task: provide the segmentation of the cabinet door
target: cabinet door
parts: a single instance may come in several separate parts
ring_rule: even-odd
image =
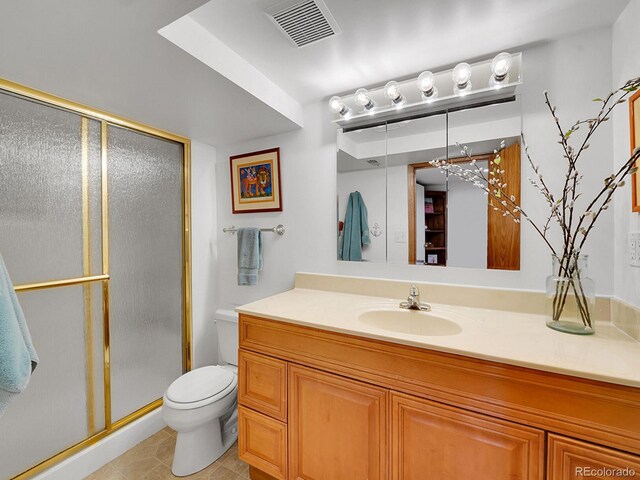
[[[482,415],[393,392],[392,399],[392,480],[458,480],[462,479],[485,480],[543,480],[544,432]]]
[[[371,385],[297,366],[289,366],[289,436],[290,480],[383,480],[387,478],[387,419],[388,391]]]
[[[555,435],[550,433],[548,445],[548,480],[575,480],[589,478],[600,480],[610,480],[623,478],[628,479],[640,479],[640,457],[627,454],[618,451]]]

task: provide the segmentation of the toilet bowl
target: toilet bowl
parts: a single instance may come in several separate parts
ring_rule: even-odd
[[[215,315],[221,347],[224,340],[225,348],[221,348],[220,358],[228,364],[201,367],[184,374],[173,382],[166,391],[163,397],[162,416],[167,425],[177,432],[177,437],[172,468],[174,476],[187,476],[205,468],[219,458],[237,439],[238,431],[237,422],[237,392],[238,388],[237,367],[237,316],[235,312],[219,311]]]

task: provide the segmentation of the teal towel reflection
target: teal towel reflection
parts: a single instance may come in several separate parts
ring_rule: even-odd
[[[362,247],[371,243],[369,231],[366,205],[360,193],[356,191],[350,194],[344,221],[343,231],[338,250],[338,259],[343,260],[358,261],[362,261]]]

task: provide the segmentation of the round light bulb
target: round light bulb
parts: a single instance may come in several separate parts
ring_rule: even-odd
[[[332,112],[336,114],[339,114],[344,115],[349,110],[339,96],[334,96],[330,99],[329,103],[329,107]]]
[[[434,77],[433,73],[429,71],[425,71],[420,74],[417,81],[418,87],[425,94],[433,89],[434,85]]]
[[[464,62],[456,65],[452,73],[452,78],[456,86],[460,89],[464,89],[470,81],[471,75],[471,68],[469,64]]]
[[[389,81],[384,88],[385,96],[391,100],[394,104],[398,104],[403,100],[402,96],[398,82],[394,81]]]
[[[438,90],[435,86],[435,81],[433,73],[429,71],[425,71],[420,74],[417,80],[417,84],[420,91],[421,91],[424,98],[425,99],[430,102],[436,99],[438,95]]]
[[[502,52],[495,56],[492,62],[491,66],[491,70],[496,81],[504,81],[508,75],[510,69],[512,64],[512,55],[506,52]]]
[[[364,88],[360,88],[355,92],[354,97],[354,101],[357,105],[369,110],[373,108],[374,104],[369,95],[368,91]]]
[[[471,91],[472,86],[470,78],[471,78],[471,68],[469,64],[465,63],[460,63],[453,68],[452,77],[454,84],[453,90],[455,94],[460,96],[465,95]]]

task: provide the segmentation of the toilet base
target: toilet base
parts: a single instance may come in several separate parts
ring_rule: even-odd
[[[233,444],[237,439],[237,431],[222,436],[219,420],[217,418],[194,430],[186,432],[178,432],[172,467],[172,473],[176,476],[181,477],[191,475],[209,466],[224,454]]]

